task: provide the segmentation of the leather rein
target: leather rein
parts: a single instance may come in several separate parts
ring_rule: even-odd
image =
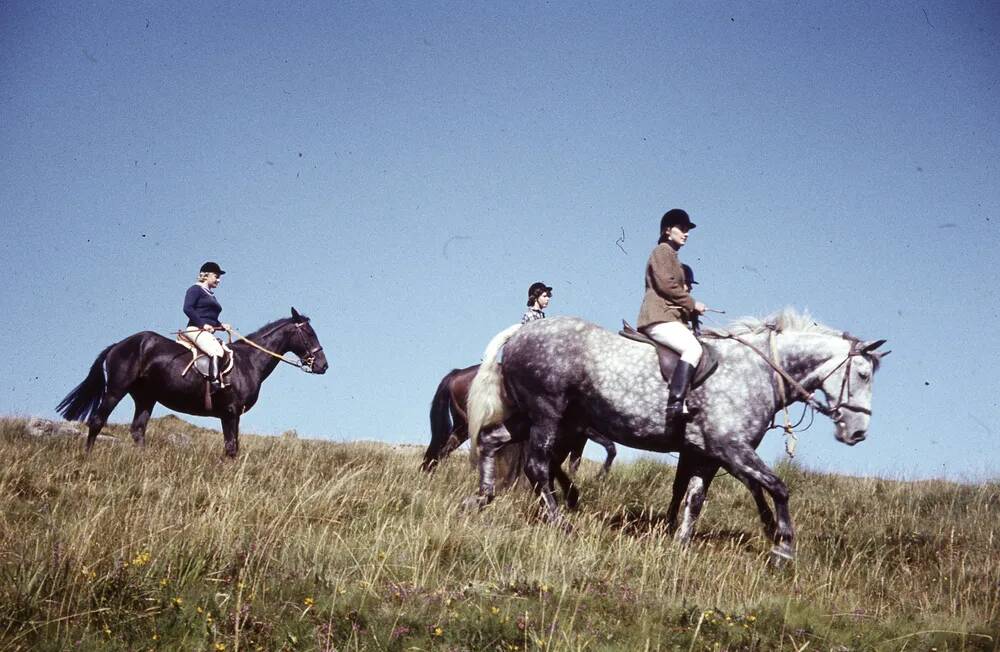
[[[323,347],[319,345],[310,349],[303,333],[301,327],[307,324],[308,320],[295,323],[296,334],[300,337],[303,350],[306,350],[306,354],[298,361],[289,360],[282,355],[269,350],[244,336],[233,329],[227,330],[231,343],[234,334],[237,340],[244,341],[252,347],[275,358],[280,361],[296,367],[306,373],[312,373],[312,365],[315,361],[316,354],[323,351]],[[283,324],[263,335],[265,336],[269,335],[285,325]]]

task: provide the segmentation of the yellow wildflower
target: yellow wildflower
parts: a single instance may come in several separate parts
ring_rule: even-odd
[[[443,629],[439,626],[434,628],[433,633],[434,636],[439,637],[443,635]]]
[[[312,607],[315,603],[314,604],[314,599],[311,597],[306,597],[303,601],[303,602],[306,607]]]

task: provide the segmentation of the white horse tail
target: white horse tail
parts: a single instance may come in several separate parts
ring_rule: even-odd
[[[471,385],[467,401],[468,429],[471,442],[471,460],[476,463],[478,456],[478,435],[482,430],[502,423],[508,415],[508,406],[504,403],[502,395],[502,371],[497,359],[500,349],[515,333],[522,326],[518,324],[509,327],[493,337],[486,348],[478,371]]]

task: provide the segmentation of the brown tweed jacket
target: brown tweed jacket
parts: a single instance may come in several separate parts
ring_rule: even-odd
[[[681,321],[687,322],[694,313],[694,300],[685,288],[685,276],[676,252],[668,243],[661,243],[654,248],[647,263],[645,278],[645,292],[637,322],[637,328],[641,329],[660,322]]]

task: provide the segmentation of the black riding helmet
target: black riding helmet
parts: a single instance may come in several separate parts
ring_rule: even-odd
[[[202,273],[214,273],[219,276],[226,274],[217,263],[212,261],[204,262],[199,271]]]

